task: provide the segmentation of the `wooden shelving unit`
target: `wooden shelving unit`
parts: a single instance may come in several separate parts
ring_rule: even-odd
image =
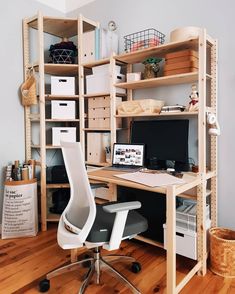
[[[84,127],[84,112],[83,108],[84,102],[84,87],[81,83],[81,76],[84,70],[81,64],[81,59],[83,47],[83,39],[82,34],[88,31],[94,30],[99,24],[80,15],[79,18],[64,18],[43,16],[40,11],[38,14],[30,18],[24,19],[23,26],[24,56],[25,80],[27,77],[27,70],[32,67],[38,72],[38,90],[39,94],[38,101],[38,113],[33,113],[31,107],[25,107],[26,150],[26,160],[31,159],[34,153],[33,150],[37,150],[40,155],[40,169],[41,215],[41,227],[43,231],[47,230],[47,223],[51,221],[58,221],[59,215],[50,214],[47,205],[47,200],[49,189],[69,188],[69,184],[46,184],[47,150],[60,150],[60,146],[53,146],[47,143],[46,136],[46,131],[52,124],[58,126],[71,124],[77,128],[77,134],[81,134]],[[48,63],[44,54],[45,41],[49,39],[49,34],[51,37],[51,44],[47,44],[49,49],[50,45],[60,41],[60,38],[75,38],[78,50],[78,62],[75,64],[58,64]],[[52,95],[45,90],[46,79],[45,75],[64,76],[70,76],[75,77],[77,82],[79,91],[73,95]],[[71,100],[76,102],[76,108],[80,110],[75,119],[52,119],[46,117],[46,102],[50,104],[52,100]],[[32,123],[39,123],[40,135],[39,144],[32,144]],[[36,47],[32,48],[31,34],[30,30],[37,31],[37,44],[32,44]],[[31,60],[32,50],[36,50],[38,47],[38,54],[34,60]],[[55,42],[55,37],[59,38]],[[45,40],[45,33],[47,37]]]
[[[212,226],[216,226],[217,222],[217,136],[209,136],[207,130],[208,126],[206,120],[207,112],[211,112],[217,115],[217,41],[210,37],[207,33],[205,29],[202,29],[198,38],[193,39],[180,42],[174,42],[146,49],[114,56],[114,58],[118,63],[122,62],[126,64],[128,72],[131,72],[134,64],[142,63],[145,58],[152,57],[159,57],[164,58],[165,54],[187,49],[192,49],[198,52],[199,67],[197,72],[158,77],[156,78],[125,83],[115,84],[114,87],[127,89],[127,100],[134,100],[134,95],[133,90],[152,88],[163,86],[196,83],[198,84],[199,98],[199,112],[164,113],[156,114],[151,114],[115,115],[116,118],[128,118],[129,120],[137,118],[148,118],[177,117],[186,116],[189,120],[192,118],[197,119],[198,144],[197,148],[198,152],[198,156],[199,180],[195,181],[194,186],[197,192],[193,198],[197,200],[197,253],[198,258],[197,263],[187,277],[182,280],[176,288],[175,272],[171,269],[173,263],[175,266],[175,259],[171,257],[171,262],[166,270],[169,277],[170,293],[178,293],[192,276],[198,271],[204,275],[207,267],[206,214],[206,206],[207,196],[210,197],[211,220]],[[192,196],[187,194],[187,189],[186,184],[176,190],[172,189],[170,193],[173,197],[180,196],[187,198],[192,198]],[[167,236],[170,240],[170,234],[174,233],[173,222],[172,223]],[[174,251],[176,243],[170,245],[169,249]],[[167,212],[167,217],[170,218],[170,214],[175,212]],[[144,240],[152,245],[151,240]],[[209,183],[209,189],[207,188]]]

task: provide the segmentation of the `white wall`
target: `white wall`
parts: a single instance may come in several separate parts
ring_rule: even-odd
[[[169,0],[162,1],[156,0],[137,1],[133,0],[118,1],[114,0],[98,0],[80,9],[67,15],[70,16],[77,16],[78,12],[89,18],[99,21],[105,28],[109,20],[115,20],[117,24],[121,42],[124,35],[143,29],[153,27],[165,33],[169,39],[169,32],[177,27],[192,25],[208,28],[208,33],[219,40],[219,59],[218,94],[219,118],[221,126],[222,134],[219,138],[219,225],[235,228],[234,208],[235,204],[235,195],[233,187],[233,168],[235,164],[234,154],[235,146],[234,132],[235,124],[235,117],[234,113],[235,105],[234,95],[235,91],[235,57],[234,53],[235,41],[233,37],[235,2],[231,0],[222,1],[204,0],[179,0],[175,1]],[[1,172],[8,162],[17,159],[23,160],[25,155],[24,142],[24,119],[23,108],[20,103],[19,96],[19,88],[23,79],[22,27],[22,19],[36,14],[37,10],[41,10],[46,15],[62,15],[58,11],[51,9],[33,0],[25,0],[17,1],[9,0],[1,2],[1,16],[0,20],[1,38],[0,54],[1,58],[1,78],[0,131],[0,168]],[[0,197],[0,214],[1,208],[3,184],[1,176]],[[175,96],[174,88],[170,88],[171,96]],[[159,92],[163,95],[164,91],[160,88]]]
[[[24,139],[24,110],[20,103],[20,99],[19,90],[20,86],[23,81],[23,62],[22,39],[22,19],[26,17],[30,17],[36,14],[39,9],[46,15],[61,15],[58,11],[49,8],[33,0],[23,0],[19,1],[9,0],[1,2],[1,15],[0,19],[1,41],[0,51],[1,61],[1,72],[0,77],[1,92],[0,115],[0,170],[1,174],[0,181],[0,216],[2,209],[3,183],[3,169],[8,163],[13,161],[16,159],[24,160],[25,156]]]
[[[218,93],[219,121],[220,121],[222,134],[219,138],[219,205],[218,209],[219,215],[219,225],[229,227],[235,229],[235,224],[234,209],[235,205],[234,178],[233,168],[235,164],[234,152],[235,148],[235,138],[234,134],[235,122],[235,100],[234,96],[235,90],[235,56],[234,52],[235,46],[235,40],[233,36],[235,3],[233,0],[220,1],[208,0],[179,0],[175,1],[169,0],[162,1],[156,0],[137,1],[133,0],[118,1],[114,0],[98,0],[81,8],[77,11],[70,13],[69,16],[77,15],[78,12],[89,18],[99,21],[103,27],[107,27],[108,20],[113,20],[117,23],[122,47],[123,49],[123,36],[144,29],[153,27],[166,34],[168,41],[170,32],[177,27],[188,26],[194,26],[205,27],[211,36],[218,39],[219,43],[219,60]],[[176,96],[174,88],[170,88],[171,96]],[[166,92],[159,90],[162,96]]]

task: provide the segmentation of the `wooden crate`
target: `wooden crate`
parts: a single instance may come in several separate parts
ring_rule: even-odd
[[[179,51],[166,54],[165,57],[166,60],[171,59],[188,56],[193,56],[197,58],[198,58],[198,52],[197,52],[194,50],[186,49],[188,50],[183,50]]]
[[[176,69],[189,68],[193,67],[191,68],[196,68],[197,70],[198,66],[198,61],[185,61],[183,62],[174,63],[170,64],[166,64],[164,68],[164,71],[174,70]]]
[[[164,76],[173,75],[187,73],[194,72],[198,71],[198,69],[193,67],[189,67],[187,68],[176,69],[172,70],[164,71]]]

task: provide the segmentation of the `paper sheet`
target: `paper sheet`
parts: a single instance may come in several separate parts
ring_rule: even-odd
[[[166,173],[151,173],[137,172],[133,172],[135,173],[118,174],[114,176],[127,180],[131,181],[148,186],[153,187],[161,186],[174,185],[183,184],[186,182],[185,181],[174,176],[170,175]]]

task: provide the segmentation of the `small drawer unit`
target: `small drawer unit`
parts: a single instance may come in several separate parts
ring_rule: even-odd
[[[110,108],[108,107],[100,107],[98,108],[88,108],[88,115],[89,119],[94,118],[109,118],[110,116]]]
[[[51,76],[51,94],[54,95],[75,95],[75,77],[59,76]]]
[[[51,118],[54,119],[75,119],[76,115],[76,109],[75,111],[76,105],[75,101],[59,100],[52,100],[51,103]]]
[[[64,127],[66,128],[58,127],[53,127],[52,130],[52,145],[55,146],[60,146],[60,141],[72,142],[76,142],[76,127]]]
[[[88,120],[88,128],[98,128],[103,129],[110,128],[110,118],[91,118],[89,119]]]
[[[110,107],[110,98],[109,96],[105,96],[103,97],[93,97],[88,99],[88,108],[93,108],[106,107]]]

